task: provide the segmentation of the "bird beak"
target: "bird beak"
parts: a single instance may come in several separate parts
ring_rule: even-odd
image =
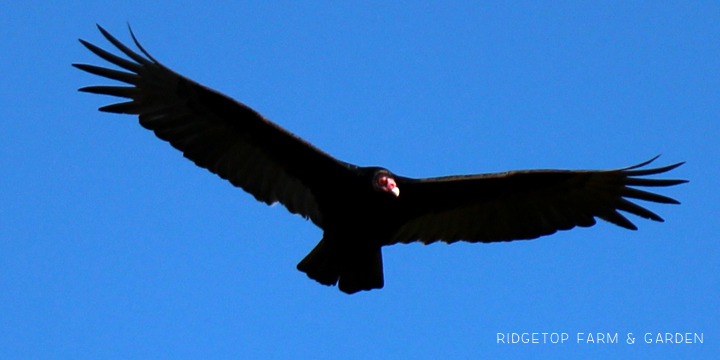
[[[392,188],[391,192],[397,197],[399,197],[400,191],[399,187],[395,187],[393,188]]]
[[[400,190],[396,182],[392,177],[382,174],[375,179],[375,185],[376,190],[384,192],[392,193],[395,197],[399,197]]]

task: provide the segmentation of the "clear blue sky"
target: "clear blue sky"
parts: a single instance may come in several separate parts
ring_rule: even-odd
[[[143,2],[5,2],[0,5],[0,259],[0,359],[306,359],[654,358],[699,359],[719,354],[720,144],[720,3],[712,1],[642,2],[629,1],[547,2],[388,2],[301,5],[297,2]],[[95,110],[113,99],[76,92],[78,87],[111,83],[71,68],[73,62],[104,64],[76,41],[78,37],[108,47],[94,25],[99,22],[122,41],[128,42],[127,21],[147,50],[168,67],[246,103],[274,121],[340,159],[362,165],[382,165],[401,175],[419,177],[537,168],[602,169],[630,166],[662,153],[657,165],[688,161],[669,177],[689,179],[691,183],[659,191],[683,202],[680,206],[653,204],[648,206],[667,220],[662,224],[631,216],[640,229],[632,232],[603,222],[589,229],[574,229],[537,240],[499,244],[409,245],[384,249],[386,288],[349,296],[311,281],[294,267],[321,237],[321,230],[279,206],[269,207],[193,164],[138,125],[134,117],[99,113]],[[565,344],[496,344],[497,333],[568,333]],[[703,333],[704,344],[645,344],[644,333]],[[577,344],[577,333],[618,333],[620,344]],[[635,345],[626,345],[627,332],[638,338]]]

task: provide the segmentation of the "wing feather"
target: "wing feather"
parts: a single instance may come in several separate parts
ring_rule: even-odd
[[[587,227],[594,225],[599,218],[625,228],[635,230],[636,226],[622,214],[618,210],[656,221],[663,221],[662,217],[628,199],[636,199],[659,203],[678,204],[676,200],[657,194],[637,189],[629,186],[671,186],[687,182],[683,180],[650,179],[638,177],[663,173],[678,168],[682,163],[651,169],[639,169],[653,160],[623,169],[600,171],[539,170],[423,179],[397,178],[398,184],[402,191],[402,196],[398,198],[401,203],[399,213],[405,216],[404,223],[394,235],[389,244],[419,241],[425,243],[440,241],[451,243],[461,240],[471,242],[488,242],[532,239],[578,226]]]
[[[323,183],[343,180],[349,165],[337,160],[273,123],[248,107],[182,76],[162,65],[145,51],[131,32],[132,39],[143,55],[136,53],[98,26],[103,36],[128,58],[119,57],[84,40],[79,41],[94,54],[126,71],[117,70],[83,64],[73,64],[77,69],[124,83],[131,86],[92,86],[80,88],[84,92],[114,96],[130,100],[101,107],[101,111],[114,113],[139,115],[139,122],[145,128],[153,131],[158,138],[167,141],[197,165],[205,168],[250,193],[258,200],[270,204],[278,201],[291,212],[310,219],[321,228],[323,221],[318,202],[329,195],[323,191]]]

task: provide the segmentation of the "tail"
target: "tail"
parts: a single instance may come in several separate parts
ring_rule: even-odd
[[[351,295],[361,290],[369,290],[383,287],[384,283],[382,259],[382,255],[380,247],[373,249],[367,249],[348,251],[344,251],[328,244],[324,238],[297,266],[298,270],[304,272],[311,278],[325,285],[333,285],[338,284],[340,290]]]

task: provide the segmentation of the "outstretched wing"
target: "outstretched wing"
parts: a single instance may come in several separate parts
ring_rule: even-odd
[[[133,40],[145,57],[131,50],[98,25],[103,36],[130,59],[119,57],[83,40],[79,41],[96,55],[127,71],[121,71],[84,64],[73,64],[73,66],[90,73],[126,83],[131,86],[92,86],[79,89],[85,92],[123,97],[131,101],[109,105],[98,109],[105,112],[139,115],[140,124],[179,150],[197,165],[214,173],[251,194],[258,200],[269,204],[280,202],[292,213],[301,214],[322,228],[322,216],[318,208],[318,199],[323,183],[339,181],[347,171],[347,164],[337,160],[275,124],[245,105],[182,76],[162,65],[146,52],[131,33]]]
[[[391,243],[406,243],[418,241],[428,244],[438,241],[450,243],[462,240],[472,242],[488,242],[532,239],[578,226],[587,227],[594,225],[596,217],[634,231],[637,227],[617,211],[622,210],[654,221],[664,221],[658,215],[628,200],[635,199],[661,203],[678,204],[674,199],[637,189],[632,186],[659,187],[676,185],[687,181],[681,180],[647,179],[642,176],[664,173],[678,167],[681,163],[664,167],[641,170],[637,169],[651,163],[654,159],[628,168],[604,171],[574,171],[552,170],[518,171],[504,173],[421,179],[397,178],[402,195],[397,199],[402,201],[400,215],[406,222],[395,234]]]

